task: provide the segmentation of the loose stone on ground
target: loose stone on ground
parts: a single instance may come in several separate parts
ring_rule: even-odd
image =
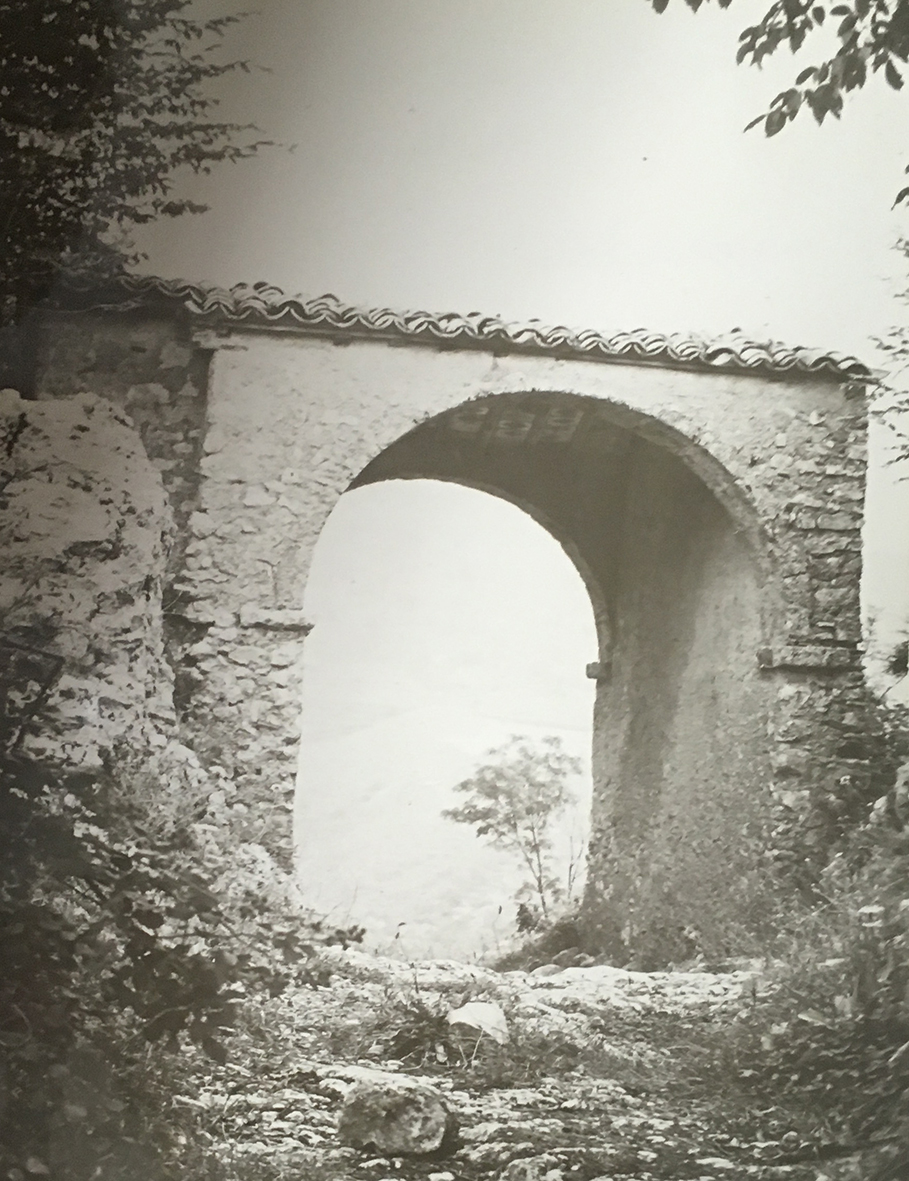
[[[501,975],[479,967],[446,961],[409,965],[348,951],[327,956],[334,971],[330,985],[281,997],[281,1028],[292,1029],[293,1043],[265,1076],[230,1077],[230,1067],[203,1100],[221,1114],[216,1126],[225,1152],[270,1162],[271,1176],[308,1181],[566,1181],[714,1181],[731,1178],[782,1181],[861,1181],[854,1162],[776,1164],[788,1126],[785,1112],[767,1113],[763,1129],[736,1107],[728,1077],[694,1078],[704,1040],[721,1032],[765,985],[753,967],[725,973],[689,972],[639,973],[602,966],[568,969],[543,978],[518,971]],[[440,1062],[430,1046],[424,1061],[394,1059],[377,1033],[377,1013],[394,1034],[409,1012],[436,1014],[440,1029],[449,1028],[444,1014],[471,1002],[464,997],[477,996],[507,1014],[510,1039],[506,1046],[487,1036],[476,1060]]]

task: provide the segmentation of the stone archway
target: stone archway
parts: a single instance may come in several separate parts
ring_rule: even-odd
[[[111,293],[73,292],[47,321],[38,397],[64,397],[90,385],[129,412],[164,480],[177,525],[168,589],[182,734],[202,759],[226,766],[240,787],[243,838],[258,840],[290,864],[291,808],[299,734],[299,677],[308,625],[301,608],[310,555],[325,519],[350,482],[430,463],[436,475],[475,483],[521,504],[563,541],[588,583],[600,630],[596,827],[586,914],[589,939],[614,957],[671,958],[697,945],[720,949],[739,922],[760,912],[749,885],[807,816],[823,857],[825,815],[835,816],[838,791],[859,800],[867,774],[859,600],[868,369],[852,359],[769,344],[689,341],[637,332],[605,336],[483,318],[354,310],[329,297],[303,303],[264,286],[223,292],[140,278]],[[775,810],[773,831],[765,831],[768,796]],[[529,457],[550,456],[530,477]]]
[[[588,893],[589,937],[619,960],[634,946],[639,955],[683,958],[694,944],[720,948],[723,927],[741,919],[734,898],[751,907],[755,900],[741,882],[756,873],[770,811],[771,760],[766,724],[775,690],[761,674],[755,654],[768,644],[766,617],[774,613],[770,555],[752,508],[715,461],[700,457],[730,507],[725,506],[686,461],[695,447],[665,445],[671,433],[650,420],[579,395],[533,392],[481,397],[423,422],[380,452],[352,482],[352,487],[407,477],[452,480],[507,498],[545,526],[571,557],[588,587],[597,626],[600,654],[588,671],[597,681],[593,749],[594,793],[592,867]]]

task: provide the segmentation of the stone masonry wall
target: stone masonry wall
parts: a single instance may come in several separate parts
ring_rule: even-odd
[[[826,549],[849,562],[859,556],[864,404],[838,384],[822,381],[776,382],[740,375],[682,373],[649,368],[435,350],[237,333],[214,356],[200,500],[181,589],[208,633],[189,653],[199,680],[193,708],[207,722],[202,740],[217,759],[231,758],[244,768],[253,807],[268,808],[279,787],[289,791],[296,768],[297,703],[305,623],[299,616],[308,563],[321,526],[351,480],[386,447],[432,414],[448,411],[475,397],[535,390],[569,391],[635,412],[659,442],[663,425],[685,459],[725,506],[754,550],[762,576],[763,642],[754,656],[777,693],[777,709],[758,725],[779,727],[780,737],[769,741],[777,776],[773,785],[783,811],[802,808],[812,790],[823,790],[842,765],[842,734],[828,723],[835,701],[843,702],[843,726],[859,717],[858,587],[845,588],[839,565],[811,564]],[[799,747],[792,731],[796,702],[816,721],[808,748]],[[595,829],[611,826],[609,815],[594,815]]]
[[[856,785],[865,773],[858,584],[864,469],[865,404],[854,390],[831,379],[789,379],[458,350],[256,331],[192,332],[178,316],[60,317],[48,325],[40,396],[59,400],[91,387],[125,409],[139,430],[171,500],[179,540],[170,557],[167,597],[179,707],[186,739],[205,762],[223,767],[240,785],[249,833],[287,861],[291,846],[291,799],[296,777],[302,654],[308,625],[300,613],[307,570],[320,531],[334,504],[367,464],[418,424],[479,397],[549,391],[596,400],[623,425],[680,457],[729,515],[756,573],[761,620],[754,662],[775,705],[753,723],[765,737],[774,779],[765,788],[780,833],[850,777]],[[594,812],[593,883],[605,875],[613,818],[602,803]],[[601,659],[612,641],[603,631]]]
[[[187,523],[197,496],[202,438],[205,431],[205,402],[209,354],[195,345],[186,326],[179,317],[165,317],[138,312],[115,316],[99,314],[56,314],[45,323],[38,377],[38,398],[62,398],[88,391],[111,402],[125,412],[141,437],[150,461],[159,473],[173,514],[175,528],[168,554],[168,571],[180,569],[188,536]]]

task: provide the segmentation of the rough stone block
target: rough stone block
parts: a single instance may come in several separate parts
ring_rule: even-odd
[[[850,587],[820,587],[815,589],[814,594],[815,603],[818,608],[836,613],[857,606],[857,589]]]
[[[269,492],[263,487],[257,485],[247,488],[243,498],[243,503],[245,507],[266,507],[274,505],[277,500],[276,496]]]
[[[301,653],[301,648],[299,643],[292,643],[288,642],[277,646],[270,653],[270,663],[273,668],[287,668],[293,665],[299,660]]]
[[[269,630],[299,632],[305,635],[312,630],[312,624],[305,619],[302,610],[295,608],[263,608],[254,603],[246,603],[240,609],[239,617],[241,627]]]
[[[792,668],[843,669],[855,666],[858,661],[858,654],[852,646],[838,646],[824,647],[812,644],[784,646],[773,653],[773,668]]]
[[[437,1153],[454,1131],[456,1120],[441,1092],[424,1082],[405,1076],[376,1071],[373,1078],[365,1078],[355,1084],[345,1097],[339,1118],[338,1133],[341,1143],[355,1148],[370,1149],[387,1156],[414,1155],[423,1156]]]
[[[860,517],[855,512],[831,512],[817,515],[817,528],[826,531],[848,531],[860,528]]]

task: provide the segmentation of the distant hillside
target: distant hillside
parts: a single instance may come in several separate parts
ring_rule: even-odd
[[[299,879],[308,903],[337,917],[367,926],[366,946],[402,956],[473,957],[503,945],[514,930],[514,894],[523,879],[511,856],[491,849],[468,828],[443,819],[440,811],[456,802],[451,788],[470,773],[485,751],[517,732],[535,737],[558,732],[569,752],[583,759],[585,773],[578,783],[580,807],[563,821],[560,863],[567,868],[569,836],[583,833],[590,800],[589,732],[557,729],[433,706],[387,718],[348,734],[304,741],[296,820],[300,848]]]

